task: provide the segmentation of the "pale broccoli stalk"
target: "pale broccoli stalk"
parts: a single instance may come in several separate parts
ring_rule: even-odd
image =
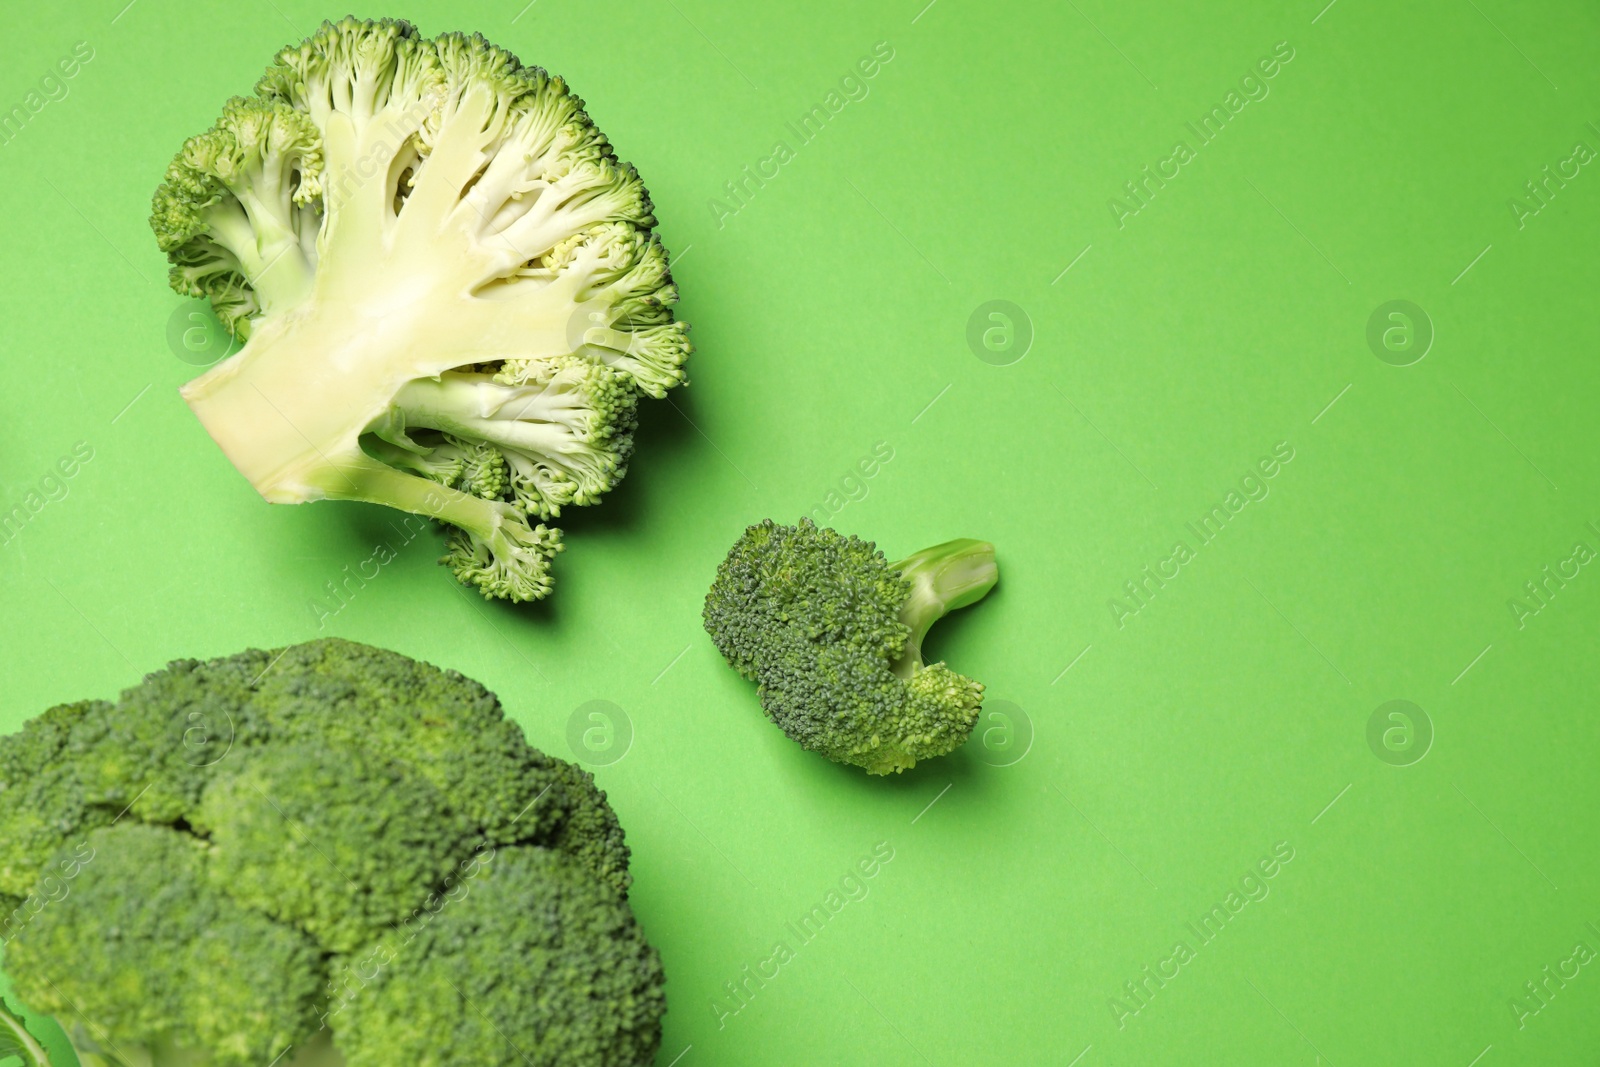
[[[646,191],[632,167],[620,163],[563,82],[475,36],[420,37],[404,22],[343,20],[280,54],[251,97],[231,100],[214,130],[188,141],[157,192],[152,222],[180,292],[210,297],[222,321],[247,341],[242,350],[183,388],[182,395],[224,453],[270,503],[360,499],[434,517],[457,528],[446,563],[486,595],[524,601],[545,596],[561,532],[528,522],[596,501],[625,474],[639,394],[658,397],[683,382],[688,328],[672,318],[675,294]]]
[[[888,566],[911,583],[911,592],[900,612],[899,619],[910,630],[905,649],[892,665],[893,674],[902,679],[908,679],[925,666],[921,652],[922,641],[933,624],[951,612],[980,601],[997,583],[999,575],[992,543],[969,539],[957,539],[922,551]]]

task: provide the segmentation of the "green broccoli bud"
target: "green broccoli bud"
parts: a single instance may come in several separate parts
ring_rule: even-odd
[[[35,893],[40,858],[66,846],[72,835],[110,824],[123,806],[132,800],[79,756],[94,751],[108,730],[111,706],[101,700],[57,706],[25,724],[23,730],[0,745],[0,894],[17,903],[0,911],[0,941],[9,936],[10,920]]]
[[[578,863],[625,898],[633,882],[628,868],[629,856],[622,829],[602,790],[598,789],[590,773],[574,765],[561,764],[556,769],[562,818],[548,836],[549,847],[572,856]]]
[[[542,849],[502,848],[475,879],[463,885],[459,902],[444,909],[407,944],[380,953],[397,959],[396,967],[377,968],[370,985],[348,1001],[339,1041],[351,1067],[392,1067],[396,1064],[428,1063],[441,1067],[482,1067],[486,1064],[524,1063],[538,1067],[601,1067],[652,1063],[661,1041],[657,1021],[664,1009],[660,957],[643,939],[625,902],[573,859]],[[545,994],[533,999],[499,976],[507,972],[525,974]],[[417,958],[414,966],[401,965],[409,955]]]
[[[451,807],[442,791],[400,763],[332,747],[289,743],[242,754],[232,772],[218,779],[204,795],[192,821],[195,831],[208,837],[212,847],[211,878],[240,904],[304,931],[334,952],[352,952],[420,908],[431,887],[446,882],[474,837],[470,824]],[[321,860],[329,877],[306,879],[306,869]],[[349,768],[362,765],[364,774],[353,778]]]
[[[176,1048],[208,1049],[216,1067],[241,1067],[271,1061],[313,1028],[317,999],[324,984],[322,954],[307,936],[240,905],[210,883],[205,846],[187,834],[161,827],[129,823],[94,831],[87,836],[88,860],[67,851],[50,858],[47,867],[80,864],[68,893],[43,909],[7,943],[7,967],[25,1004],[83,1028],[88,1037],[123,1063],[135,1064],[141,1047],[159,1063],[168,1062]],[[271,975],[272,994],[264,997],[259,985]]]
[[[801,520],[797,526],[780,526],[769,520],[747,529],[720,566],[703,610],[705,627],[729,664],[758,685],[763,710],[791,739],[836,761],[859,765],[874,775],[907,770],[920,760],[949,753],[966,741],[977,719],[984,687],[941,664],[923,665],[921,642],[935,620],[986,595],[999,578],[992,544],[970,540],[952,541],[892,564],[871,544]]]
[[[151,222],[177,292],[209,299],[223,324],[246,342],[241,350],[182,388],[183,397],[230,460],[269,503],[356,499],[419,513],[453,528],[442,563],[486,596],[522,600],[547,596],[561,532],[530,521],[555,517],[564,505],[593,505],[625,475],[632,449],[637,400],[682,385],[690,343],[671,310],[677,299],[648,194],[633,167],[620,162],[563,81],[472,34],[423,38],[405,21],[346,18],[281,51],[250,97],[230,100],[214,128],[186,142],[155,195]]]

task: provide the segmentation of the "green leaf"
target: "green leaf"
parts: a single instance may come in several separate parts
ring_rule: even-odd
[[[4,1000],[0,998],[0,1067],[51,1067],[48,1056],[39,1042],[26,1028],[20,1016],[16,1015]]]

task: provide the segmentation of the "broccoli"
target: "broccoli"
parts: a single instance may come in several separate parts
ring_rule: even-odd
[[[704,607],[704,626],[730,665],[758,684],[761,703],[768,716],[794,741],[835,761],[853,764],[879,775],[910,769],[919,760],[949,753],[967,740],[980,711],[984,685],[951,671],[944,663],[924,664],[920,646],[931,624],[951,611],[977,602],[998,580],[993,544],[972,540],[953,540],[891,564],[874,545],[803,520],[795,527],[766,522],[748,528],[719,567]]]
[[[633,167],[620,162],[564,81],[473,34],[424,38],[406,21],[345,19],[280,52],[250,96],[229,100],[214,128],[185,142],[154,196],[151,223],[178,293],[209,299],[221,322],[245,343],[241,350],[182,388],[182,396],[231,462],[270,503],[339,499],[373,502],[430,517],[449,525],[446,565],[486,596],[525,601],[547,596],[562,533],[543,524],[567,505],[590,505],[622,480],[632,453],[638,398],[659,397],[684,382],[688,327],[671,312],[677,297],[646,191]]]
[[[381,1067],[425,1063],[443,1067],[643,1067],[656,1055],[665,1005],[662,967],[628,905],[628,850],[616,816],[588,773],[532,749],[491,693],[467,678],[378,648],[329,639],[202,662],[178,661],[124,692],[118,702],[89,701],[55,707],[0,742],[0,897],[11,905],[0,920],[8,971],[21,1004],[61,1022],[84,1064],[103,1067]],[[0,1009],[0,1049],[34,1039]]]

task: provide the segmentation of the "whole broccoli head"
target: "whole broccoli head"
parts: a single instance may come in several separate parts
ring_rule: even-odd
[[[947,613],[982,599],[999,577],[992,544],[971,540],[951,541],[890,564],[874,545],[803,520],[795,527],[767,521],[748,528],[719,567],[704,608],[705,627],[729,664],[759,685],[760,702],[770,718],[794,741],[835,761],[858,765],[875,774],[904,771],[920,760],[951,752],[967,739],[978,717],[984,686],[939,664],[923,664],[920,645],[931,625]]]
[[[87,702],[55,707],[0,743],[0,922],[6,967],[21,1002],[62,1022],[86,1064],[114,1067],[382,1067],[423,1063],[446,1067],[642,1067],[655,1057],[665,1005],[660,957],[644,938],[628,905],[628,852],[618,820],[588,773],[532,749],[492,695],[472,680],[380,649],[332,639],[205,662],[177,661],[111,702]],[[17,1025],[0,1009],[0,1048]]]
[[[326,498],[370,501],[435,518],[452,528],[445,564],[486,596],[528,601],[546,596],[561,532],[530,521],[595,502],[623,477],[633,448],[637,401],[683,384],[688,330],[670,310],[677,299],[646,191],[633,167],[620,162],[563,81],[472,34],[422,38],[408,22],[347,18],[280,52],[250,96],[230,99],[214,129],[186,141],[155,195],[151,222],[178,292],[207,299],[244,348],[183,388],[182,395],[225,454],[268,502],[297,503]]]

